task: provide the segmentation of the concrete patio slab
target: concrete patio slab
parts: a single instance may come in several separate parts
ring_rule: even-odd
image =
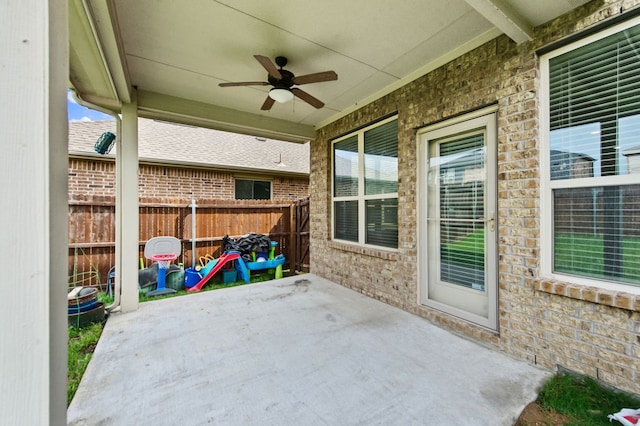
[[[538,389],[551,373],[450,333],[421,318],[310,274],[278,280],[145,303],[136,312],[111,316],[68,412],[69,425],[338,425],[356,424],[413,425],[512,425],[526,404],[535,399]]]

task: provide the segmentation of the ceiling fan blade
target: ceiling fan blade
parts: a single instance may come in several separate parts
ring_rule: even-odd
[[[300,76],[293,77],[293,83],[299,85],[318,82],[331,81],[339,79],[337,75],[334,71],[325,71],[323,72],[314,73]]]
[[[265,86],[270,84],[266,82],[228,82],[226,83],[219,83],[219,87],[224,87],[245,86],[252,86],[254,85]]]
[[[268,96],[267,97],[261,108],[261,110],[265,110],[266,111],[271,109],[275,102],[275,100]]]
[[[282,75],[275,65],[268,57],[260,55],[254,55],[257,61],[267,70],[268,74],[275,78],[279,80],[282,79]]]
[[[319,109],[323,107],[324,103],[306,92],[300,89],[296,88],[292,88],[291,91],[294,95],[316,108]]]

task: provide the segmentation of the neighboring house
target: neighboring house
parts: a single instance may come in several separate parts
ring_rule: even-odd
[[[552,180],[577,178],[584,177],[594,177],[594,169],[593,167],[594,159],[584,154],[554,150],[550,150],[550,174]]]
[[[629,149],[625,151],[623,151],[623,155],[627,158],[627,166],[629,174],[640,174],[640,145]]]
[[[140,237],[143,242],[156,235],[172,235],[184,240],[191,238],[191,226],[177,227],[174,223],[177,208],[186,210],[194,199],[199,207],[199,244],[194,255],[191,245],[184,245],[181,260],[190,264],[201,255],[213,253],[220,244],[219,239],[227,233],[237,235],[273,228],[270,223],[278,221],[279,227],[273,237],[291,260],[295,255],[289,243],[291,236],[281,234],[286,222],[278,220],[278,214],[284,214],[289,219],[289,213],[268,213],[274,209],[289,212],[281,206],[309,197],[309,143],[301,144],[249,136],[140,118],[138,122],[139,138],[138,190],[140,206],[144,208]],[[104,284],[108,271],[115,263],[115,206],[116,202],[115,145],[107,155],[98,154],[94,149],[95,143],[104,132],[116,133],[116,121],[98,121],[94,122],[69,122],[69,135],[68,202],[69,206],[69,280],[77,280],[76,271],[97,271],[80,275],[85,285]],[[220,212],[225,207],[242,216],[220,229],[209,222],[224,223],[229,214]],[[213,219],[214,211],[221,215]],[[250,206],[261,207],[256,210]]]
[[[588,4],[537,28],[535,40],[517,45],[504,35],[438,68],[379,99],[320,128],[311,146],[311,272],[423,317],[530,362],[552,369],[560,366],[589,375],[626,390],[640,394],[640,181],[636,124],[640,124],[640,80],[638,52],[640,45],[639,4],[626,15],[626,2],[614,1]],[[384,182],[371,178],[374,169]]]
[[[140,118],[138,123],[139,129],[139,193],[141,198],[167,200],[173,202],[187,204],[192,200],[270,200],[274,202],[291,202],[308,196],[309,156],[309,143],[299,144],[249,136]],[[115,197],[115,146],[106,156],[94,152],[94,144],[101,134],[108,131],[116,134],[115,121],[99,121],[95,122],[69,122],[69,200],[91,197]]]

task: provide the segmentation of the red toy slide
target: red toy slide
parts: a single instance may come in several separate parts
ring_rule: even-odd
[[[224,266],[227,262],[239,259],[241,255],[237,252],[233,252],[231,253],[225,253],[220,256],[217,260],[216,264],[207,275],[200,280],[197,284],[192,287],[187,289],[188,292],[196,292],[200,291],[205,284]]]

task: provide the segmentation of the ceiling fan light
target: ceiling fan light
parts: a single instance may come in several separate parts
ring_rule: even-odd
[[[272,88],[269,93],[269,97],[276,101],[277,102],[281,103],[285,103],[292,100],[294,97],[293,93],[290,90],[282,88]]]

